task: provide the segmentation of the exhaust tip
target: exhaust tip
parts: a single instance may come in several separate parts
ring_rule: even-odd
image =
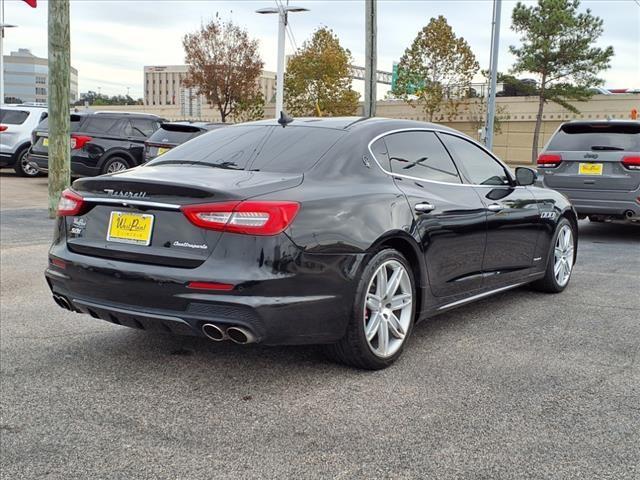
[[[221,328],[214,324],[206,323],[201,328],[204,335],[208,338],[216,342],[225,340],[226,336],[224,332]]]
[[[60,295],[53,295],[54,300],[60,307],[70,311],[74,311],[69,301],[64,297]]]
[[[256,339],[255,335],[248,330],[241,327],[230,327],[225,331],[230,340],[235,343],[245,345],[243,344],[255,343]]]

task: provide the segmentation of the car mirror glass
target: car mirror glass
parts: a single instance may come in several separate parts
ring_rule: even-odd
[[[523,186],[534,185],[537,175],[537,174],[534,170],[526,167],[518,167],[515,171],[516,180],[518,185]]]

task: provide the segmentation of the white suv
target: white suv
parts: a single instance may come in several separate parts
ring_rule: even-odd
[[[0,110],[0,167],[13,167],[18,175],[30,177],[38,176],[37,168],[30,165],[27,160],[27,153],[31,145],[32,132],[39,123],[47,117],[47,107],[26,104],[24,105],[1,105]]]

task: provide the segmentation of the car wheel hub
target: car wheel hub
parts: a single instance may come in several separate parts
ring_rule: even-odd
[[[568,283],[572,269],[574,257],[574,246],[571,227],[565,224],[561,229],[557,237],[554,252],[554,274],[556,281],[560,286],[564,286]]]
[[[400,349],[404,342],[412,320],[412,311],[413,293],[410,279],[406,268],[399,262],[395,260],[389,260],[378,268],[370,281],[365,300],[364,330],[366,339],[371,350],[377,357],[386,358],[392,356]]]
[[[107,170],[108,173],[113,173],[125,170],[127,169],[127,167],[123,162],[117,161],[109,165],[108,169]]]
[[[20,159],[21,167],[24,173],[29,176],[34,176],[38,174],[38,170],[32,166],[31,165],[28,160],[28,158],[26,153],[24,153],[21,157]]]

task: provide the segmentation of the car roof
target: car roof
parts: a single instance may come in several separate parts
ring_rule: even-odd
[[[23,110],[21,111],[30,110],[38,110],[42,111],[42,110],[46,111],[48,107],[44,106],[31,105],[15,104],[1,104],[0,108],[4,109],[13,110]]]
[[[391,129],[408,129],[412,128],[421,129],[430,129],[455,132],[455,130],[440,124],[410,120],[397,119],[393,119],[382,117],[366,117],[350,116],[348,117],[309,117],[293,118],[292,122],[287,125],[296,126],[305,126],[348,130],[365,127],[371,127]],[[250,123],[260,125],[280,125],[276,119],[270,119]]]
[[[627,124],[636,125],[640,124],[640,120],[624,119],[595,119],[591,120],[574,120],[567,122],[563,123],[563,125],[569,124],[574,125],[581,125],[604,124]]]

